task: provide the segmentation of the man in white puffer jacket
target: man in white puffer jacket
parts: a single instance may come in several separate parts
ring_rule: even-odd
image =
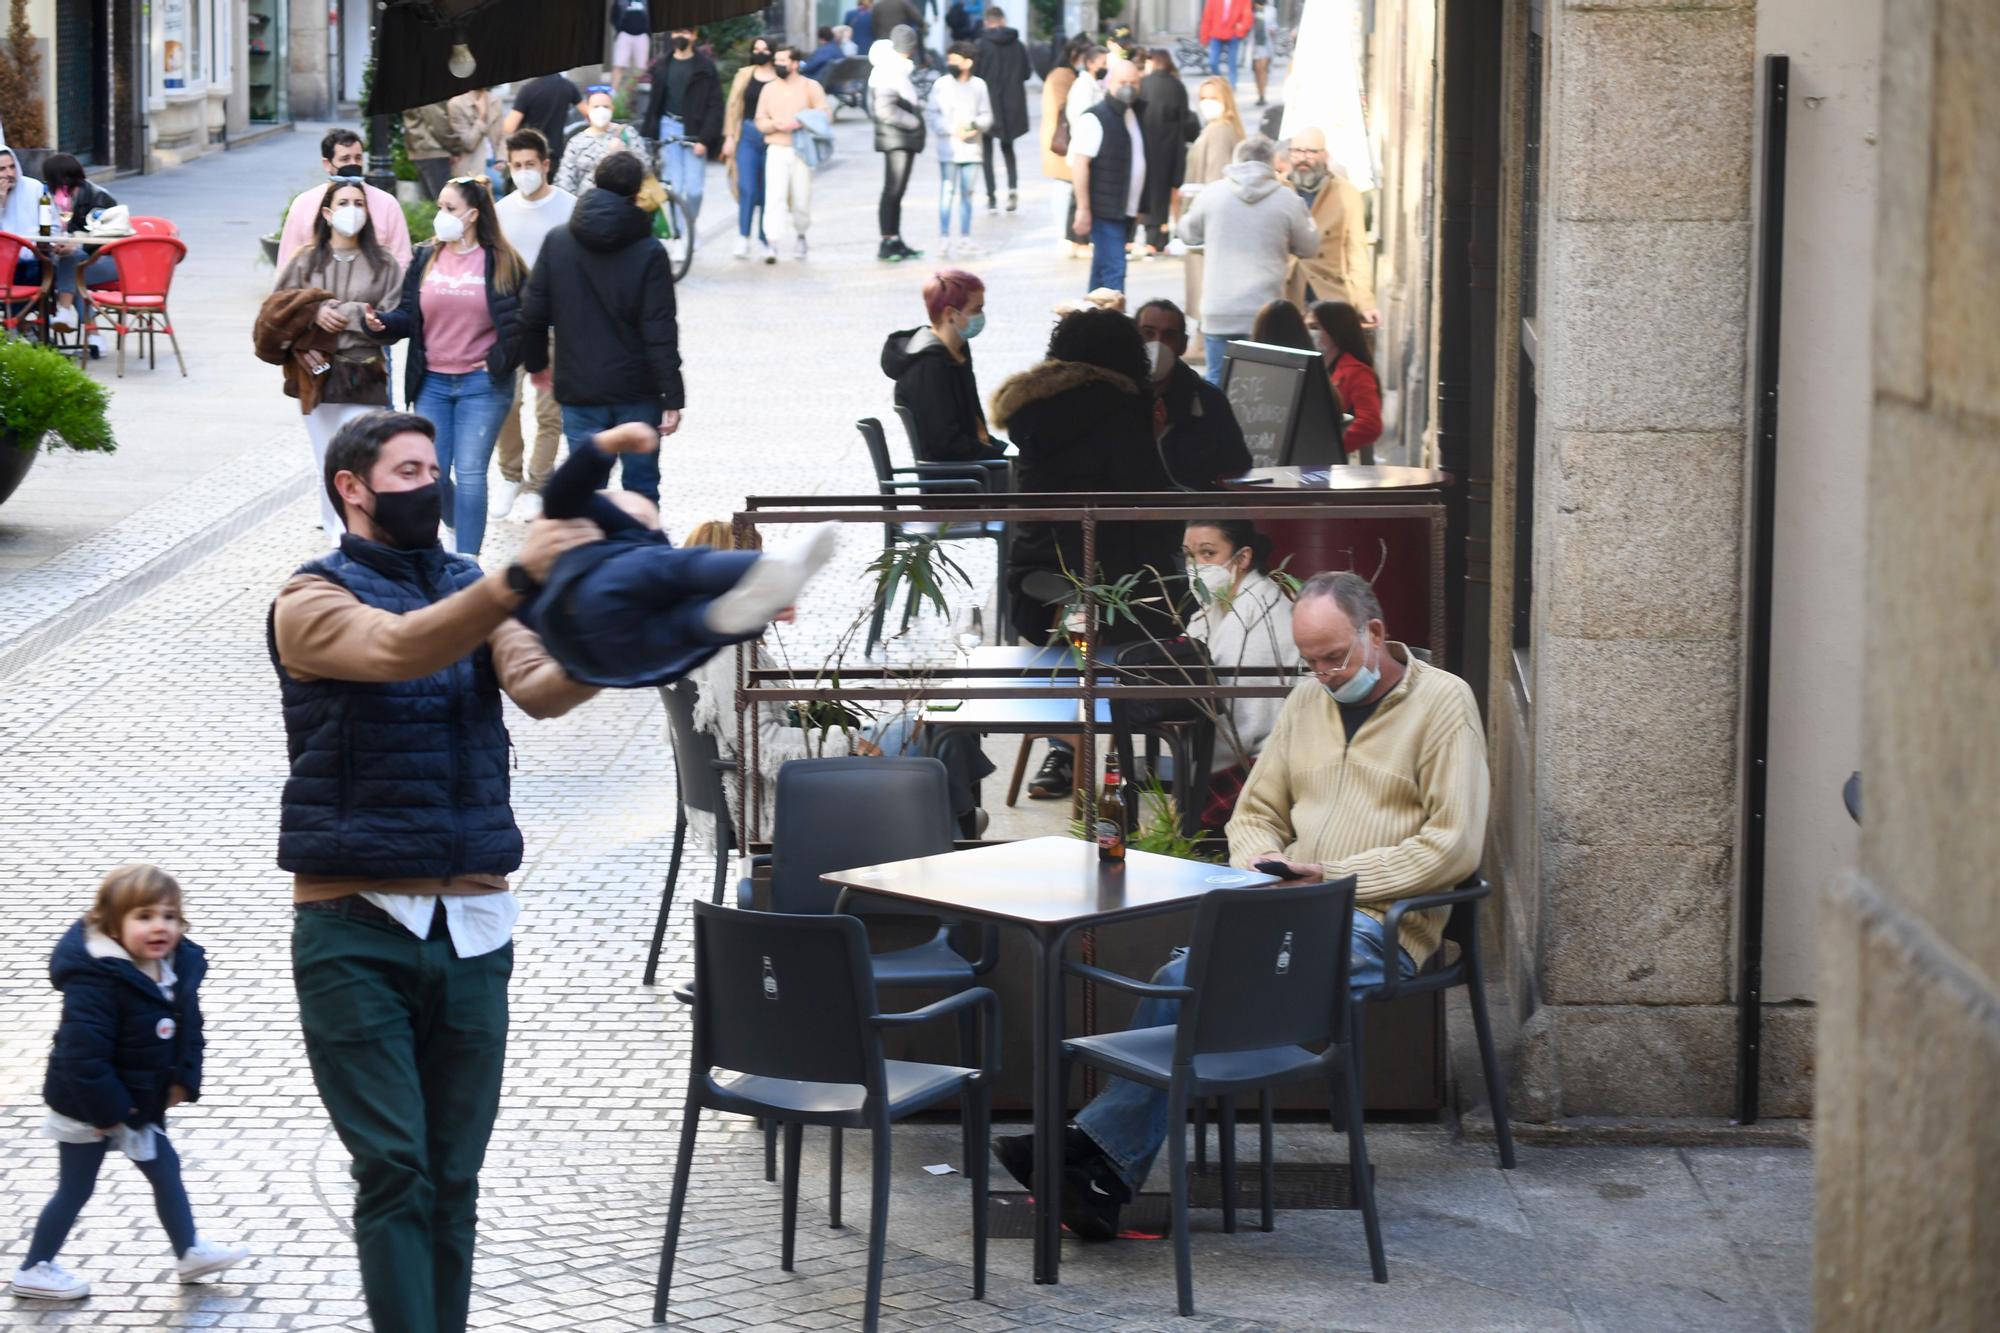
[[[1190,246],[1202,246],[1205,254],[1200,314],[1206,352],[1204,375],[1219,385],[1227,341],[1246,336],[1260,307],[1284,295],[1287,271],[1292,257],[1309,258],[1318,254],[1319,234],[1304,202],[1278,179],[1273,168],[1276,145],[1264,136],[1252,136],[1239,143],[1222,180],[1204,188],[1180,219],[1178,236]]]

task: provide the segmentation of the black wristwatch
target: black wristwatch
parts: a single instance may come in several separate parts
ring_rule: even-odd
[[[512,563],[506,568],[504,578],[509,589],[525,600],[531,598],[541,589],[541,585],[524,566],[518,563]]]

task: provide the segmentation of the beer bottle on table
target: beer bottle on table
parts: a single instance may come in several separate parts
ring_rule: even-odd
[[[53,234],[54,212],[54,204],[49,188],[45,184],[39,202],[39,236],[48,237]]]
[[[1097,805],[1095,831],[1100,861],[1123,863],[1126,853],[1126,811],[1122,791],[1122,781],[1115,754],[1107,757],[1102,794]]]

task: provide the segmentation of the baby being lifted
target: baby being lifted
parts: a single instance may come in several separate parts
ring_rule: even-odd
[[[830,558],[836,541],[835,524],[818,524],[800,548],[772,557],[754,552],[675,548],[661,529],[658,507],[633,491],[603,492],[618,454],[657,451],[660,437],[649,425],[628,422],[575,447],[544,489],[544,514],[551,519],[588,518],[605,532],[604,540],[568,551],[558,559],[546,584],[516,614],[537,633],[553,657],[579,682],[606,687],[652,687],[678,680],[727,645],[758,637],[777,614],[792,605],[807,582]]]

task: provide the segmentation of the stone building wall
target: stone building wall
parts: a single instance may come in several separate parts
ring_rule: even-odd
[[[1823,1330],[1988,1327],[2000,1302],[2000,1232],[1993,1189],[2000,1172],[1993,1108],[2000,1100],[2000,743],[2000,339],[2000,86],[2000,7],[1987,0],[1893,0],[1884,32],[1867,589],[1854,623],[1864,675],[1864,799],[1860,867],[1834,884],[1823,914],[1815,1314]]]

